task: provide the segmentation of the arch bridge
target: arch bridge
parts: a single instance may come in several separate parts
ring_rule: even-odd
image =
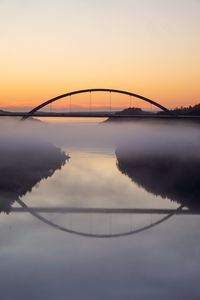
[[[57,208],[44,208],[40,207],[36,208],[32,207],[28,207],[21,199],[16,199],[17,203],[19,204],[19,208],[12,208],[12,212],[20,212],[18,213],[26,212],[30,213],[30,215],[51,227],[60,231],[67,233],[85,237],[98,238],[114,238],[128,236],[137,234],[145,231],[155,227],[161,224],[169,219],[175,215],[179,215],[196,214],[196,212],[192,212],[185,210],[183,205],[181,205],[175,209],[131,209],[127,208],[123,209],[117,209],[113,208],[109,209],[103,208]],[[51,213],[86,214],[101,214],[114,215],[125,214],[126,216],[132,214],[157,214],[162,215],[160,219],[152,221],[152,218],[149,224],[134,229],[129,223],[129,228],[121,232],[112,232],[112,228],[110,228],[109,233],[101,232],[95,233],[94,230],[85,231],[82,229],[77,229],[70,227],[66,227],[62,225],[57,224],[41,214],[42,213]]]
[[[0,116],[17,116],[26,119],[33,116],[42,117],[82,117],[96,117],[105,118],[114,117],[118,118],[123,117],[152,117],[158,118],[163,117],[174,117],[174,114],[166,107],[156,101],[135,93],[123,90],[106,88],[93,88],[91,89],[84,89],[68,92],[55,97],[41,103],[28,112],[24,112],[0,113]],[[143,114],[120,114],[119,111],[116,115],[116,111],[112,111],[111,106],[111,99],[108,107],[110,107],[109,111],[92,111],[90,106],[89,111],[79,112],[48,112],[40,111],[41,109],[58,101],[61,99],[69,97],[71,100],[71,96],[87,93],[95,93],[97,92],[106,92],[110,94],[112,93],[124,95],[135,98],[139,99],[151,105],[164,112],[165,112],[164,116],[162,115],[150,114],[151,115]]]

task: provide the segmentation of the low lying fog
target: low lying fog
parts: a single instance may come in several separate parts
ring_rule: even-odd
[[[167,123],[158,121],[154,122],[142,121],[127,122],[101,123],[52,123],[28,120],[22,122],[15,119],[1,119],[0,120],[0,145],[6,144],[14,147],[22,145],[34,143],[34,146],[38,145],[44,140],[60,147],[69,148],[77,148],[100,149],[112,149],[113,153],[119,146],[129,154],[133,155],[133,153],[142,154],[155,152],[163,154],[174,154],[200,157],[200,124],[196,123],[187,123],[171,121]]]

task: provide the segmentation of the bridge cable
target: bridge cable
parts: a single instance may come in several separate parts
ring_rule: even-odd
[[[92,101],[91,92],[90,90],[89,97],[89,110],[91,113],[91,105]]]
[[[71,113],[71,96],[70,94],[69,105],[69,110]]]
[[[112,103],[111,94],[112,92],[110,90],[109,95],[109,107],[111,113],[111,107]]]

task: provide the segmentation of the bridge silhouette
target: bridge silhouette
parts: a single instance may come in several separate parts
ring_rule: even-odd
[[[187,209],[184,205],[180,205],[177,209],[143,208],[94,208],[72,207],[29,207],[20,199],[16,200],[20,207],[12,207],[12,213],[28,213],[45,224],[55,229],[63,232],[85,237],[98,238],[114,238],[128,236],[140,233],[150,229],[159,225],[176,215],[199,215],[200,211]],[[85,231],[62,226],[50,220],[42,215],[42,213],[55,213],[66,214],[66,213],[71,215],[76,214],[89,214],[122,215],[141,214],[144,215],[148,214],[148,215],[152,216],[152,214],[163,215],[160,219],[153,222],[151,219],[150,224],[141,226],[141,227],[133,229],[130,225],[129,229],[122,232],[112,233],[113,232],[105,233],[101,233],[83,232]]]
[[[141,95],[127,91],[115,89],[105,88],[95,88],[91,89],[86,89],[78,90],[59,95],[44,102],[38,105],[28,112],[0,112],[0,116],[6,116],[21,117],[24,119],[35,116],[40,117],[79,117],[112,118],[128,118],[132,117],[139,118],[147,118],[151,117],[158,118],[174,117],[175,115],[166,107],[155,101]],[[153,115],[151,116],[143,114],[137,115],[139,114],[132,114],[126,115],[118,113],[111,111],[111,97],[110,100],[109,107],[109,111],[91,111],[91,98],[90,101],[90,106],[89,111],[79,112],[49,112],[39,111],[43,108],[53,103],[58,101],[63,98],[68,98],[75,95],[89,93],[93,93],[95,92],[105,92],[111,94],[112,93],[124,95],[131,97],[137,98],[155,107],[160,110],[165,112],[165,115]]]
[[[178,209],[156,208],[95,208],[73,207],[31,207],[27,208],[23,207],[12,207],[12,212],[18,213],[27,212],[33,211],[39,213],[57,213],[64,214],[68,213],[75,214],[91,214],[89,213],[96,214],[173,214],[171,213],[176,214]],[[179,214],[180,215],[199,215],[200,211],[188,209],[183,209],[177,213]],[[182,208],[184,207],[183,205]]]

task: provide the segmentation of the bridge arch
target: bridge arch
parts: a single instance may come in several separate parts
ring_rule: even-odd
[[[137,94],[127,91],[115,89],[103,88],[94,88],[92,89],[86,89],[78,90],[70,92],[57,96],[46,101],[33,108],[32,110],[28,112],[28,114],[24,119],[34,115],[37,111],[46,106],[63,98],[75,95],[84,93],[99,92],[107,92],[121,94],[131,96],[142,100],[148,103],[149,103],[165,112],[170,115],[173,113],[169,110],[169,109],[155,101],[138,94]]]
[[[180,205],[174,212],[168,214],[160,219],[149,225],[146,225],[142,227],[137,229],[133,229],[119,233],[101,234],[89,233],[71,229],[68,228],[57,224],[44,217],[36,212],[31,208],[26,205],[23,201],[18,198],[16,201],[24,210],[37,219],[53,228],[66,233],[84,237],[97,238],[115,238],[128,236],[137,234],[145,231],[155,227],[181,212],[184,207],[184,205]]]

